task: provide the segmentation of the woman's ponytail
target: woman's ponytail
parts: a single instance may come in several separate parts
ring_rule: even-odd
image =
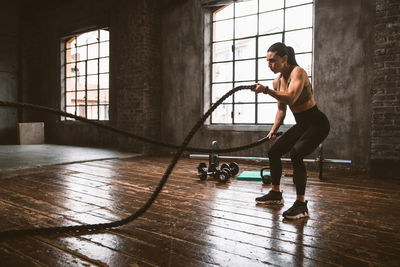
[[[295,58],[295,54],[294,49],[290,46],[285,47],[287,48],[288,62],[289,65],[294,66],[298,66],[298,64]]]

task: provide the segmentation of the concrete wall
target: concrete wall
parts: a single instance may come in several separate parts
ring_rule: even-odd
[[[0,10],[0,100],[9,101],[18,101],[18,69],[19,65],[18,58],[18,50],[19,12],[19,1],[12,1],[5,5],[4,4]],[[17,144],[17,139],[18,111],[15,109],[0,107],[0,144]]]
[[[325,1],[315,0],[315,47],[314,78],[315,96],[320,109],[325,112],[331,121],[332,129],[330,135],[324,143],[325,147],[324,151],[326,157],[353,160],[355,169],[364,169],[368,168],[369,152],[370,105],[370,92],[373,84],[372,75],[373,31],[375,6],[373,1],[351,0]],[[188,1],[164,15],[163,34],[171,38],[163,38],[163,69],[168,70],[163,73],[165,90],[163,96],[163,136],[166,141],[180,142],[189,129],[203,113],[202,105],[203,85],[203,55],[204,47],[202,10],[199,1]],[[208,147],[212,140],[218,140],[222,146],[240,145],[254,141],[265,134],[268,128],[251,130],[248,126],[244,129],[228,129],[218,130],[218,127],[204,127],[194,139],[194,144]],[[265,155],[269,145],[265,145],[245,152],[235,154],[258,156]]]

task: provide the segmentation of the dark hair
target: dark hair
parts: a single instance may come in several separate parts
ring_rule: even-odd
[[[275,43],[269,47],[268,52],[276,52],[277,55],[281,57],[285,56],[286,55],[288,56],[288,60],[287,61],[289,65],[294,66],[298,66],[298,64],[295,58],[295,53],[293,48],[289,46],[286,46],[284,43],[278,42],[276,43]]]

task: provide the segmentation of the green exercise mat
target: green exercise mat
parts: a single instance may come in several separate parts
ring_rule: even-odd
[[[237,179],[240,180],[246,180],[261,181],[262,179],[260,171],[243,171],[238,177]],[[264,171],[263,175],[270,175],[270,172],[268,171]]]

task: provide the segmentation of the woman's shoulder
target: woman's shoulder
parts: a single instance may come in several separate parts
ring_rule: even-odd
[[[296,76],[298,77],[299,75],[304,76],[304,75],[307,76],[307,74],[305,70],[301,67],[299,66],[295,66],[292,71],[290,76],[292,76],[290,77]]]

